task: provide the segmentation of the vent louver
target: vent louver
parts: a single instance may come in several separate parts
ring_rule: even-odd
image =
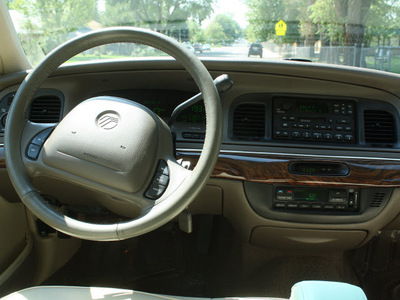
[[[259,140],[265,137],[265,106],[262,104],[241,104],[236,107],[233,114],[233,137],[238,139],[249,140]]]
[[[396,141],[395,123],[393,115],[389,112],[376,110],[365,110],[364,113],[364,119],[365,139],[366,143],[370,144],[377,147],[393,147],[393,145]]]
[[[370,204],[370,207],[377,207],[379,208],[381,206],[385,196],[385,193],[383,192],[376,192]]]
[[[61,113],[61,101],[58,97],[54,96],[41,96],[34,99],[31,105],[30,109],[29,120],[36,123],[54,123],[59,122]]]

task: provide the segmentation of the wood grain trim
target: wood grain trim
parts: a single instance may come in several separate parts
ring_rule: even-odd
[[[5,157],[4,147],[0,147],[0,168],[6,168]]]
[[[286,185],[330,186],[367,188],[374,187],[400,187],[400,161],[368,159],[346,158],[331,159],[323,158],[297,157],[266,153],[265,155],[245,154],[239,153],[237,154],[220,154],[218,161],[212,175],[213,178],[217,178],[273,184]],[[288,171],[288,167],[289,163],[298,161],[309,162],[343,163],[350,167],[350,174],[346,176],[321,176],[299,175],[293,174]],[[186,162],[190,162],[190,169],[194,168],[198,160],[199,153],[193,152],[178,152],[178,159],[182,159]]]

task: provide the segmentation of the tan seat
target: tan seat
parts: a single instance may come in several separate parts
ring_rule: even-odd
[[[98,287],[84,287],[62,286],[39,286],[25,289],[11,294],[0,299],[1,300],[43,300],[41,299],[74,300],[210,300],[213,298],[186,297],[154,294],[130,290]],[[296,284],[292,287],[290,300],[367,300],[365,294],[359,287],[346,283],[323,281],[303,281]],[[230,298],[214,298],[214,300],[285,300],[282,298],[273,298],[267,297],[253,298],[228,297]]]
[[[182,297],[178,296],[171,296],[154,294],[130,290],[98,287],[84,287],[62,286],[39,286],[25,289],[11,294],[1,299],[2,300],[36,300],[40,299],[73,300],[118,300],[210,300],[211,298]],[[281,298],[244,298],[247,299],[252,299],[285,300]],[[226,299],[245,299],[243,298],[223,298]]]

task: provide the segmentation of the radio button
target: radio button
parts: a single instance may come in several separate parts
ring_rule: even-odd
[[[334,137],[334,139],[338,141],[342,141],[343,139],[343,135],[341,134],[335,134]]]
[[[322,204],[320,203],[313,203],[312,205],[311,203],[311,208],[314,209],[322,209]]]
[[[274,205],[275,208],[286,208],[286,203],[284,202],[275,202]]]
[[[330,197],[329,200],[330,203],[344,203],[346,202],[346,198],[344,197]]]
[[[295,209],[298,208],[298,203],[287,203],[287,208],[291,209]]]
[[[284,195],[285,193],[286,192],[282,189],[277,189],[276,192],[277,195]]]
[[[301,136],[300,132],[294,131],[296,132],[292,132],[292,137],[295,138],[299,138]]]
[[[345,137],[344,137],[346,141],[352,141],[353,140],[353,136],[351,135],[345,135]]]
[[[342,204],[337,204],[335,207],[336,209],[341,210],[345,210],[346,209],[346,205]]]
[[[314,133],[313,136],[314,139],[321,139],[322,138],[322,134],[320,133]]]
[[[300,209],[309,209],[310,208],[310,204],[308,203],[300,203],[299,206]]]
[[[331,204],[325,204],[324,203],[323,208],[329,210],[333,210],[335,207],[335,205]]]

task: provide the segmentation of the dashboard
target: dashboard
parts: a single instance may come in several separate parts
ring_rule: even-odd
[[[204,61],[213,77],[226,73],[233,79],[234,87],[221,95],[224,118],[223,142],[219,159],[207,187],[189,209],[194,213],[221,214],[228,218],[244,240],[259,246],[267,246],[267,241],[276,241],[283,247],[299,246],[310,247],[309,236],[314,238],[313,246],[332,249],[350,249],[367,242],[375,233],[396,220],[400,210],[397,204],[400,184],[400,146],[399,141],[400,75],[334,66],[325,66],[294,62],[231,62]],[[151,61],[108,62],[91,65],[63,66],[40,89],[28,111],[28,120],[39,125],[36,134],[49,126],[53,126],[77,104],[91,97],[105,95],[126,98],[146,106],[167,122],[176,106],[198,93],[198,89],[188,73],[174,61],[166,59]],[[176,140],[176,156],[185,168],[194,169],[200,153],[205,134],[206,113],[202,102],[198,102],[181,113],[172,125]],[[7,112],[18,86],[26,74],[20,74],[0,80],[0,140],[6,124]],[[72,206],[81,201],[79,197],[73,200],[65,194],[68,188],[52,179],[45,178],[37,183],[46,193]],[[86,203],[94,206],[101,204],[113,212],[127,214],[119,203],[87,190],[84,194]],[[4,169],[4,151],[0,151],[0,166]]]

